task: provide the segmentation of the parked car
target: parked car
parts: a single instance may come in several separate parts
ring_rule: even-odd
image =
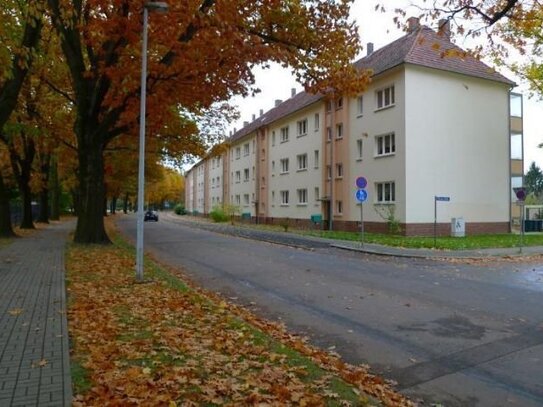
[[[145,212],[144,219],[144,221],[154,221],[158,222],[159,219],[158,214],[156,211],[148,210],[150,211]]]

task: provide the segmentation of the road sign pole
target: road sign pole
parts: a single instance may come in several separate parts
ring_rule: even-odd
[[[524,203],[523,201],[520,207],[521,209],[521,224],[520,243],[520,254],[524,253],[523,252],[524,236],[525,231],[524,210]]]
[[[434,248],[436,248],[437,232],[437,196],[435,196],[434,199]]]
[[[364,245],[364,226],[363,207],[363,202],[360,202],[360,207],[361,225],[361,247],[365,246]]]

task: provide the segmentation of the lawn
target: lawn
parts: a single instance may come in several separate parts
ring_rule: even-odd
[[[260,319],[246,310],[187,283],[177,275],[152,261],[147,261],[145,267],[146,283],[134,283],[134,249],[116,235],[112,246],[88,246],[70,245],[67,256],[69,307],[68,314],[72,351],[72,373],[75,392],[73,405],[166,405],[314,405],[345,406],[386,405],[403,406],[412,404],[391,389],[382,378],[369,374],[366,367],[346,365],[335,355],[310,346],[304,339],[291,335],[281,325]]]

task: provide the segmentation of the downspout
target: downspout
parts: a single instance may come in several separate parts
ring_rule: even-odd
[[[334,207],[334,191],[335,187],[334,178],[334,172],[335,160],[334,153],[335,151],[334,146],[335,140],[334,136],[335,130],[335,96],[332,92],[330,116],[331,114],[330,125],[331,130],[330,135],[331,138],[330,143],[330,169],[331,167],[330,176],[330,209],[329,230],[332,231],[333,229]],[[329,135],[327,133],[326,137]]]

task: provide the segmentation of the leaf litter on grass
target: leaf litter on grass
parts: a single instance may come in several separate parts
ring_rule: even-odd
[[[73,362],[84,369],[84,386],[75,389],[74,406],[99,405],[123,406],[150,405],[301,405],[312,406],[387,405],[410,406],[411,402],[392,390],[382,378],[369,374],[366,367],[348,365],[333,354],[311,346],[302,338],[290,334],[279,324],[260,319],[241,307],[231,304],[218,296],[194,287],[189,288],[155,265],[146,267],[146,274],[152,281],[147,284],[135,284],[133,272],[134,258],[126,249],[115,246],[85,246],[71,245],[67,257],[69,305],[68,313]]]

